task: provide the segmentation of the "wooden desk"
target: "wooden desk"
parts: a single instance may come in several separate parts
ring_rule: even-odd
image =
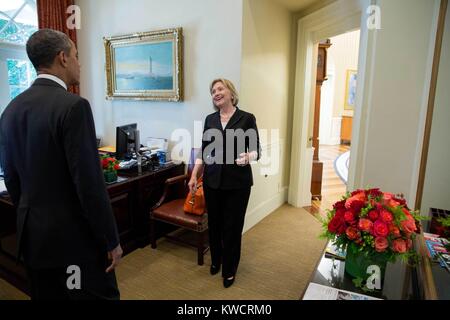
[[[158,201],[162,194],[165,180],[171,177],[184,174],[185,164],[170,164],[153,171],[145,171],[140,175],[136,172],[122,173],[121,175],[127,178],[125,181],[109,185],[107,187],[118,228],[121,244],[125,255],[138,248],[146,246],[150,243],[149,224],[149,209]],[[15,258],[17,245],[16,238],[16,212],[8,196],[2,196],[0,200],[0,277],[24,292],[28,293],[25,271],[22,263],[16,264]],[[170,230],[164,224],[156,229],[158,233],[156,237],[158,238]]]
[[[344,116],[342,117],[341,128],[341,134],[340,138],[341,140],[341,144],[346,144],[350,145],[351,144],[352,132],[352,123],[353,117],[348,116]]]

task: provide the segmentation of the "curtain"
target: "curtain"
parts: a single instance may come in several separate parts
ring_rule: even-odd
[[[40,29],[48,28],[60,31],[68,35],[75,44],[76,46],[77,42],[76,29],[69,29],[66,22],[69,15],[66,11],[69,6],[74,5],[74,0],[37,0],[38,25]],[[70,86],[69,91],[76,94],[80,94],[79,86]]]

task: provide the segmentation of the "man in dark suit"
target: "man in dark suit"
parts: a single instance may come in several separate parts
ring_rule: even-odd
[[[67,91],[67,86],[79,84],[80,70],[76,45],[63,33],[49,29],[42,29],[33,34],[27,42],[27,53],[39,76],[31,87],[12,101],[5,110],[0,121],[0,155],[7,189],[17,210],[18,257],[23,256],[31,286],[31,299],[120,299],[114,271],[122,256],[117,229],[104,181],[97,149],[94,123],[91,109],[88,101]]]

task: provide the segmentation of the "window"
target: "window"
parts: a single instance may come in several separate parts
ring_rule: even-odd
[[[32,83],[36,77],[36,72],[29,61],[25,60],[7,59],[7,64],[9,84],[9,90],[11,100],[28,88]]]
[[[0,114],[9,102],[19,94],[29,87],[36,77],[36,72],[27,57],[26,52],[25,45],[28,39],[38,28],[36,0],[10,0],[6,1],[0,1]]]

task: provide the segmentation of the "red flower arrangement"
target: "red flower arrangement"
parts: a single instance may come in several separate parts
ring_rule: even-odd
[[[107,155],[103,155],[101,158],[101,162],[102,168],[104,172],[116,172],[119,168],[120,170],[119,161],[113,157],[111,157]]]
[[[407,259],[417,256],[413,248],[413,239],[416,233],[420,233],[420,222],[422,218],[415,212],[409,209],[404,198],[391,193],[383,192],[377,189],[357,190],[348,194],[333,205],[333,209],[328,211],[327,219],[322,220],[324,230],[323,237],[333,240],[334,244],[341,249],[351,250],[354,254],[360,252],[370,256],[383,256],[386,261],[393,261],[400,256]]]

